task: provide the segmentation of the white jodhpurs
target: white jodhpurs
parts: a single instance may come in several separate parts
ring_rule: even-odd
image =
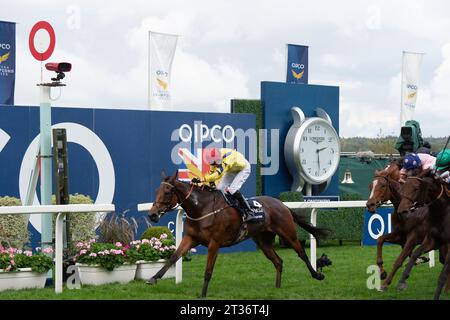
[[[246,165],[244,169],[237,173],[234,173],[226,172],[223,176],[217,188],[217,189],[222,190],[223,190],[228,187],[229,191],[229,193],[234,194],[237,190],[241,190],[240,189],[245,182],[249,176],[251,172],[251,167],[250,163],[246,160]]]

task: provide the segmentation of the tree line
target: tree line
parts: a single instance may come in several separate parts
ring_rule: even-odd
[[[384,137],[369,138],[363,137],[358,137],[340,138],[341,146],[341,152],[352,152],[371,151],[377,154],[395,154],[399,152],[394,148],[398,136],[386,136]],[[447,137],[423,137],[424,142],[427,141],[431,144],[432,151],[437,152],[443,148],[447,140]]]

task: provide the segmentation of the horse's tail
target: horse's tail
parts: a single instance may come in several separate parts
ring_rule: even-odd
[[[306,217],[289,209],[294,219],[294,220],[298,225],[309,233],[313,235],[317,240],[324,239],[328,237],[331,231],[330,229],[321,227],[317,227],[313,225],[308,221]]]

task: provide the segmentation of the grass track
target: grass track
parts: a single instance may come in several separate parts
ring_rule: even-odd
[[[208,299],[219,299],[223,300],[242,299],[270,300],[279,299],[346,299],[350,300],[361,299],[395,299],[399,300],[412,299],[432,299],[442,265],[438,261],[435,268],[430,268],[425,264],[415,267],[409,280],[409,288],[403,292],[397,292],[395,286],[403,268],[400,269],[389,291],[384,293],[367,289],[366,282],[369,276],[366,272],[368,266],[374,264],[376,248],[353,245],[329,246],[318,248],[318,254],[326,253],[333,262],[332,266],[324,269],[326,280],[318,281],[311,278],[304,264],[291,249],[276,249],[284,263],[281,289],[275,289],[275,270],[271,262],[260,252],[231,253],[219,255],[209,288]],[[31,299],[35,300],[56,299],[161,299],[169,300],[184,299],[197,299],[201,291],[206,255],[194,255],[192,261],[184,263],[183,283],[176,285],[173,279],[160,280],[156,286],[150,286],[141,281],[134,281],[128,284],[115,284],[99,286],[84,286],[79,290],[66,290],[57,296],[51,288],[33,290],[7,291],[0,293],[0,300],[15,299]],[[389,271],[395,258],[400,252],[400,246],[385,246],[384,251],[385,268]],[[450,292],[442,294],[441,299],[450,300]]]

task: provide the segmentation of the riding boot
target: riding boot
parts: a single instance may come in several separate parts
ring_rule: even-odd
[[[238,189],[233,195],[238,201],[240,206],[244,208],[245,209],[246,215],[244,218],[244,222],[246,222],[254,219],[255,218],[254,213],[252,209],[247,201]]]

